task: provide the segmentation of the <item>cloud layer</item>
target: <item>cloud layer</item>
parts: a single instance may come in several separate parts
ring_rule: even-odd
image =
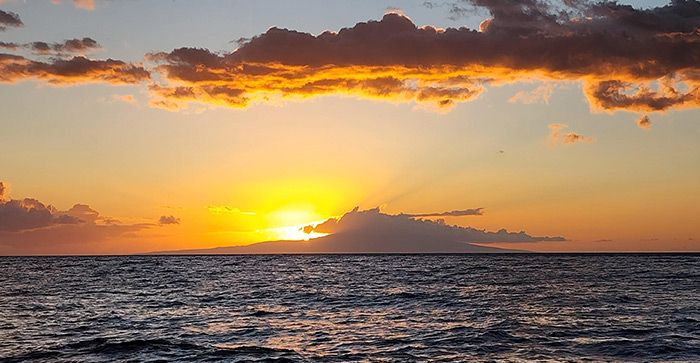
[[[57,56],[82,55],[67,59],[34,60],[18,55],[0,54],[0,82],[14,82],[27,79],[41,80],[54,84],[73,84],[91,82],[130,84],[148,81],[152,106],[175,110],[188,107],[191,102],[232,107],[246,107],[255,102],[277,102],[281,99],[299,99],[334,94],[397,102],[410,102],[440,109],[448,109],[458,103],[475,99],[490,86],[513,82],[538,80],[546,83],[530,92],[517,93],[510,101],[525,103],[548,102],[557,81],[580,82],[592,109],[608,111],[621,110],[647,112],[699,107],[700,100],[700,0],[676,0],[665,6],[643,9],[611,2],[566,1],[554,4],[543,0],[502,1],[464,0],[453,4],[454,14],[484,8],[490,15],[477,29],[418,27],[405,15],[388,13],[379,21],[362,22],[336,32],[328,31],[318,35],[273,27],[266,32],[241,43],[239,48],[229,52],[216,52],[201,48],[183,48],[146,55],[147,66],[112,59],[92,60],[82,56],[100,47],[92,38],[73,39],[60,43],[35,42],[23,45],[10,42],[0,43],[0,48],[13,51],[26,47],[36,54]],[[17,14],[0,12],[0,30],[23,25]],[[75,1],[87,8],[95,7],[92,1]]]
[[[307,97],[326,94],[345,94],[370,98],[427,103],[443,108],[478,97],[486,85],[530,79],[581,81],[592,108],[604,110],[656,111],[684,107],[697,107],[700,100],[700,71],[697,64],[700,57],[700,1],[673,1],[670,5],[651,9],[641,9],[609,2],[569,2],[556,7],[545,1],[527,0],[513,2],[474,0],[464,2],[488,10],[492,17],[480,25],[480,31],[463,28],[438,29],[431,27],[418,27],[407,17],[397,14],[386,14],[381,21],[368,21],[336,32],[325,32],[317,36],[287,29],[273,28],[249,41],[231,53],[221,54],[198,48],[180,48],[168,53],[156,53],[149,57],[167,82],[150,89],[157,98],[154,104],[162,107],[177,108],[194,101],[243,108],[255,101],[265,101],[278,97]],[[540,91],[547,96],[547,88]]]

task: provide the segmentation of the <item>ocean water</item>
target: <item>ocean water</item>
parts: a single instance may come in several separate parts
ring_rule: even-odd
[[[104,361],[446,361],[520,361],[543,360],[570,361],[700,361],[700,255],[642,254],[580,255],[516,254],[512,255],[363,255],[51,257],[0,257],[0,360],[5,362]]]

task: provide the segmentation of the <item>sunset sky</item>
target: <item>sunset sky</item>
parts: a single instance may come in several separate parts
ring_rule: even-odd
[[[562,236],[566,241],[492,243],[488,246],[544,251],[700,251],[700,2],[641,1],[570,6],[527,0],[516,6],[494,1],[144,1],[0,1],[0,254],[115,254],[239,245],[269,240],[310,238],[302,229],[353,210],[378,208],[388,215],[403,214],[491,231],[524,231],[533,236]],[[478,213],[446,213],[481,208]]]

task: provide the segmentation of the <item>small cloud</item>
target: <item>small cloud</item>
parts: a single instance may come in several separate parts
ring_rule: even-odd
[[[0,83],[11,83],[33,79],[41,80],[53,85],[63,85],[93,83],[100,82],[114,84],[137,84],[150,78],[150,73],[143,66],[112,59],[102,60],[94,60],[81,56],[75,56],[69,59],[52,58],[45,62],[30,59],[17,55],[4,54],[0,53]]]
[[[226,206],[210,206],[207,208],[210,213],[216,215],[229,214],[252,215],[256,215],[256,213],[255,212],[245,211],[241,211],[240,209],[232,207]]]
[[[159,220],[159,224],[163,225],[167,225],[180,224],[180,218],[170,215],[166,216],[160,216]]]
[[[648,130],[652,128],[653,124],[650,119],[647,115],[642,115],[636,122],[637,126],[642,129]]]
[[[548,104],[552,94],[555,89],[555,84],[552,82],[546,82],[529,91],[519,91],[509,99],[509,103],[533,104],[540,103],[544,104]]]
[[[24,47],[33,53],[39,55],[63,56],[68,55],[85,55],[101,48],[101,46],[94,39],[87,37],[80,39],[76,38],[63,41],[59,43],[49,43],[41,41],[38,41],[25,44]]]
[[[564,144],[575,144],[581,142],[593,142],[594,140],[592,137],[586,136],[572,132],[564,133],[561,131],[569,126],[558,123],[554,123],[547,126],[550,130],[549,140],[551,145]]]
[[[76,8],[79,8],[87,10],[94,10],[95,8],[95,1],[93,0],[73,0],[73,3]]]
[[[126,103],[131,104],[136,104],[136,100],[133,94],[115,94],[110,98],[114,101],[117,101]]]
[[[7,28],[14,27],[12,28],[20,27],[24,25],[20,18],[18,14],[11,12],[6,12],[0,9],[0,32],[7,30]]]
[[[462,216],[466,216],[483,215],[483,208],[476,208],[474,209],[455,210],[446,212],[427,213],[411,214],[400,214],[409,217],[438,217],[449,216],[453,217]]]
[[[93,0],[72,0],[72,2],[75,8],[77,8],[91,11],[95,9],[95,1]],[[52,3],[56,5],[61,4],[61,0],[51,0]]]
[[[404,10],[399,7],[392,6],[388,6],[385,10],[385,14],[397,14],[403,16],[405,16]]]

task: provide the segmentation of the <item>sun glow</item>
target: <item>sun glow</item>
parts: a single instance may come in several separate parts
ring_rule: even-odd
[[[310,233],[306,233],[302,230],[305,226],[318,224],[328,219],[309,208],[302,208],[298,209],[286,209],[273,212],[269,214],[269,219],[272,225],[281,226],[269,228],[265,231],[271,233],[276,239],[285,240],[307,240],[327,235],[328,234],[314,232]]]
[[[318,221],[300,225],[292,226],[288,226],[273,228],[269,229],[269,231],[276,235],[278,240],[303,240],[308,241],[308,240],[329,235],[326,233],[320,233],[316,232],[306,233],[303,231],[303,227],[310,224],[315,224],[323,221]]]

